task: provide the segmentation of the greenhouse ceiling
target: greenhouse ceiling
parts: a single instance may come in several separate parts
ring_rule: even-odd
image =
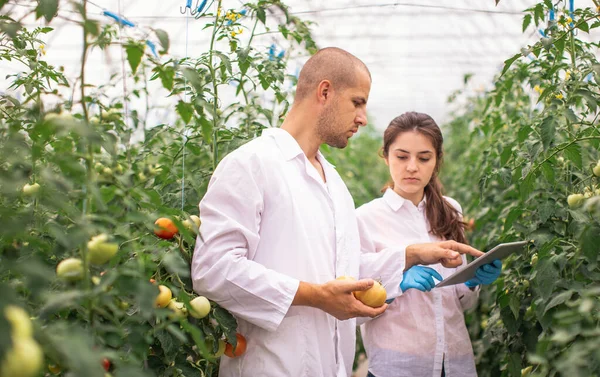
[[[463,88],[465,74],[473,75],[467,88],[467,94],[489,89],[492,78],[500,72],[506,59],[519,52],[522,47],[539,40],[541,34],[532,27],[522,33],[523,11],[534,4],[535,0],[502,0],[496,5],[495,0],[453,1],[449,0],[392,2],[359,0],[345,1],[337,0],[323,1],[287,0],[291,13],[303,19],[313,21],[313,35],[318,47],[335,46],[346,49],[364,61],[371,70],[373,81],[368,107],[371,122],[381,129],[395,116],[405,111],[414,110],[428,113],[441,123],[448,119],[452,111],[460,111],[459,104],[449,104],[447,99],[455,91]],[[175,57],[195,56],[208,49],[208,35],[202,31],[207,19],[195,19],[179,11],[187,0],[147,1],[96,0],[88,2],[91,16],[106,23],[115,22],[102,14],[104,10],[118,14],[135,24],[135,28],[124,28],[123,35],[142,35],[150,28],[159,28],[168,32],[171,42],[170,54]],[[76,77],[80,67],[81,33],[69,19],[75,16],[72,5],[63,0],[58,13],[60,17],[51,22],[56,31],[49,35],[45,49],[47,62],[64,66],[67,76]],[[107,81],[111,74],[118,75],[123,69],[125,58],[117,47],[105,51],[95,50],[88,60],[88,75],[96,85]],[[12,0],[4,7],[13,15],[25,12],[35,5],[34,1]],[[291,74],[296,73],[309,55],[305,52],[297,52],[289,55],[288,67]],[[265,33],[260,40],[266,50],[273,42],[281,49],[286,49],[286,44]],[[227,0],[222,2],[224,8],[242,9],[242,1]],[[2,77],[15,72],[16,66],[1,63],[0,70]],[[170,110],[167,106],[162,113],[157,113],[156,122],[164,122]],[[23,21],[29,27],[44,24],[30,16]],[[576,0],[575,7],[593,6],[593,2]],[[150,100],[159,105],[165,96],[158,95]]]

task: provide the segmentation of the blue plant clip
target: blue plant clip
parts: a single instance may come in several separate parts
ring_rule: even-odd
[[[285,50],[282,50],[278,55],[277,57],[280,59],[282,59],[285,55]]]
[[[269,49],[268,56],[269,54],[269,60],[274,60],[275,56],[276,45],[274,44],[272,44]]]
[[[112,18],[116,21],[125,26],[131,27],[135,27],[135,24],[132,22],[122,17],[121,17],[114,13],[106,10],[104,10],[103,13],[106,16]]]
[[[155,57],[158,57],[158,55],[156,51],[156,45],[152,42],[150,40],[146,40],[146,45],[148,46]]]
[[[541,29],[537,30],[539,31],[539,33],[542,37],[546,37],[546,36],[545,32]]]
[[[573,16],[574,10],[574,0],[569,0],[569,7],[570,17],[572,21],[574,18],[574,14]],[[571,22],[570,25],[571,28],[573,28],[573,22]]]
[[[198,7],[197,10],[198,13],[202,12],[207,3],[207,0],[203,0]]]

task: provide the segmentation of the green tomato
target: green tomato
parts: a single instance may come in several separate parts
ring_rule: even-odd
[[[538,261],[538,256],[536,252],[531,258],[531,262],[530,262],[532,266],[535,266],[536,265]]]
[[[591,170],[593,170],[593,174],[598,177],[600,177],[600,161],[598,161],[597,165]]]
[[[584,195],[578,193],[576,194],[572,194],[567,197],[567,202],[570,208],[576,208],[580,206],[585,198]]]
[[[0,375],[14,377],[33,377],[38,376],[42,367],[44,356],[42,350],[38,344],[33,338],[27,337],[13,337],[13,346],[6,354],[4,359],[0,365]]]
[[[35,183],[31,185],[29,184],[25,184],[23,187],[22,191],[25,196],[32,196],[37,194],[40,189],[40,185],[37,183]]]
[[[192,317],[200,319],[205,317],[210,313],[211,307],[209,300],[203,296],[199,296],[190,301],[190,305],[191,309],[189,313]]]
[[[4,312],[6,319],[10,322],[12,331],[12,335],[16,338],[28,338],[32,337],[33,333],[33,329],[30,318],[26,311],[22,308],[14,305],[10,305],[5,308]]]
[[[214,354],[214,344],[213,346],[214,341],[212,339],[208,339],[205,344],[208,351],[212,357],[217,358],[221,357],[224,353],[226,348],[226,343],[224,339],[219,339],[218,344],[218,349]]]
[[[58,263],[56,270],[57,277],[70,282],[74,282],[83,279],[83,263],[81,259],[77,258],[68,258]]]
[[[97,265],[103,264],[107,262],[117,253],[118,249],[118,244],[114,243],[106,242],[108,240],[108,236],[106,234],[102,234],[92,238],[87,244],[88,250],[88,256],[90,263]]]
[[[187,309],[183,303],[182,302],[178,302],[176,299],[172,299],[169,303],[167,307],[173,311],[173,313],[169,316],[174,319],[185,318],[187,315]]]

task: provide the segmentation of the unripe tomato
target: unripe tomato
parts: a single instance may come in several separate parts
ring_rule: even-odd
[[[197,233],[201,223],[199,216],[191,215],[189,219],[183,221],[183,225],[189,230],[195,233]]]
[[[600,177],[600,161],[598,161],[596,166],[591,170],[593,170],[593,174],[598,177]]]
[[[187,309],[183,303],[179,302],[175,299],[172,299],[169,303],[167,307],[173,311],[173,315],[172,313],[171,317],[176,319],[179,318],[185,318],[187,315]]]
[[[118,249],[118,244],[106,242],[108,238],[107,234],[101,234],[92,238],[87,244],[88,250],[88,256],[90,263],[97,265],[103,264],[107,262],[117,253]]]
[[[225,340],[221,339],[218,340],[218,349],[214,354],[214,343],[212,339],[207,339],[205,343],[207,349],[211,356],[215,358],[221,357],[224,353],[226,348],[226,344]]]
[[[210,313],[211,307],[209,300],[203,296],[199,296],[190,301],[190,305],[191,309],[189,313],[192,317],[200,319],[205,317]]]
[[[570,208],[576,208],[580,206],[585,198],[584,199],[584,195],[578,193],[576,194],[572,194],[567,197],[567,202]]]
[[[161,308],[163,308],[167,307],[170,302],[172,298],[172,293],[170,289],[166,286],[164,285],[159,285],[158,287],[160,291],[155,300],[155,306]]]
[[[5,354],[5,358],[0,365],[0,373],[2,376],[19,377],[34,377],[38,376],[42,367],[44,356],[42,350],[38,344],[33,338],[27,337],[17,338],[19,337],[13,337],[13,347]]]
[[[228,343],[226,345],[224,354],[229,357],[232,358],[240,356],[244,354],[246,350],[247,345],[246,343],[246,339],[241,334],[237,333],[236,334],[237,344],[235,350],[234,349],[232,345]]]
[[[531,258],[531,261],[530,262],[532,266],[535,266],[536,265],[538,261],[538,256],[536,252]]]
[[[387,297],[387,293],[385,289],[379,281],[375,281],[372,287],[365,291],[357,291],[353,292],[355,297],[363,303],[368,306],[375,308],[382,306],[385,302]]]
[[[68,258],[58,263],[56,270],[57,277],[70,282],[74,282],[83,279],[83,263],[81,259],[77,258]]]
[[[158,218],[155,223],[159,229],[157,229],[153,232],[159,237],[165,239],[170,239],[174,237],[174,235],[178,233],[178,230],[173,221],[167,218]]]
[[[53,364],[49,364],[48,367],[49,372],[55,375],[59,374],[62,370],[60,367],[60,366]]]
[[[522,369],[521,372],[521,377],[526,377],[530,375],[533,368],[532,366],[528,366],[528,367]]]
[[[10,305],[5,308],[4,313],[6,318],[11,325],[11,334],[16,338],[28,338],[32,337],[33,329],[31,321],[28,314],[23,308],[14,305]]]
[[[23,194],[26,196],[32,196],[37,194],[40,188],[40,185],[37,183],[35,183],[31,185],[29,184],[25,184],[22,189]]]

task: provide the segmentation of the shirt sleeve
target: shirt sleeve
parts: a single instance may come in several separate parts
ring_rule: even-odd
[[[201,224],[194,251],[191,270],[194,290],[217,303],[239,318],[270,331],[276,330],[286,314],[296,294],[299,284],[298,280],[265,267],[249,258],[257,249],[260,238],[259,232],[263,205],[263,179],[260,162],[256,156],[242,156],[235,152],[228,156],[219,164],[210,181],[207,192],[199,204]]]
[[[386,290],[388,299],[396,298],[402,294],[399,286],[402,281],[403,274],[406,264],[405,255],[405,249],[407,245],[400,244],[377,251],[376,245],[373,239],[373,235],[374,229],[371,229],[365,219],[357,214],[357,218],[361,245],[361,250],[359,278],[371,278],[380,281]]]

